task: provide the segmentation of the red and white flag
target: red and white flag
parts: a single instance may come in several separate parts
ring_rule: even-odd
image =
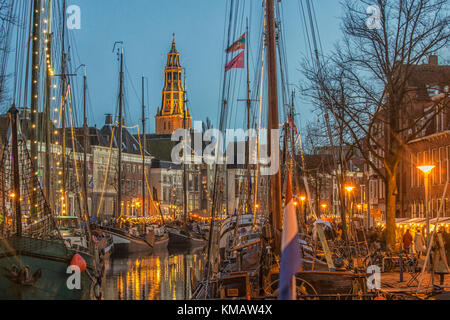
[[[243,51],[240,53],[224,67],[226,72],[232,69],[237,68],[244,68],[245,66],[245,54],[244,56],[245,51]]]

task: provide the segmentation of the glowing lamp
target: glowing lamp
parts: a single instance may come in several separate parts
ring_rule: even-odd
[[[351,192],[356,188],[353,186],[347,186],[345,187],[346,191]]]
[[[418,166],[417,168],[423,172],[424,174],[428,174],[436,167],[433,165],[427,165],[423,166]]]

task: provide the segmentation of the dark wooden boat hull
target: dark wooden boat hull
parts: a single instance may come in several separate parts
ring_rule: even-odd
[[[70,275],[67,270],[75,253],[79,253],[88,264],[88,271],[92,274],[94,273],[91,265],[92,259],[88,256],[79,252],[67,249],[62,241],[48,241],[22,237],[0,240],[0,268],[2,272],[0,275],[0,300],[87,300],[94,299],[93,293],[94,283],[85,271],[81,273],[80,285],[80,289],[68,289],[67,282]],[[40,269],[42,275],[32,284],[20,284],[13,281],[7,277],[8,273],[6,269],[11,270],[14,266],[20,269],[23,267],[29,267],[31,275]]]
[[[152,245],[144,240],[129,236],[121,233],[115,232],[113,230],[109,230],[101,229],[106,233],[112,236],[114,244],[114,255],[118,255],[120,256],[124,255],[140,253],[151,254],[153,250],[153,245]]]
[[[168,234],[163,237],[159,238],[158,237],[156,238],[153,246],[154,250],[162,250],[167,249],[169,242],[169,236]]]
[[[338,298],[346,299],[347,298],[352,298],[352,295],[356,296],[360,293],[365,294],[365,288],[366,276],[364,275],[346,271],[338,271],[334,272],[324,271],[301,271],[296,274],[297,284],[304,282],[306,282],[311,289],[309,294],[318,296],[316,297],[325,300],[330,300]],[[271,291],[276,292],[278,288],[279,273],[273,273],[270,275],[271,285]]]
[[[200,247],[206,245],[206,240],[191,237],[188,235],[180,233],[179,230],[173,229],[169,229],[169,238],[168,247],[173,248],[186,248],[186,249],[194,247]]]

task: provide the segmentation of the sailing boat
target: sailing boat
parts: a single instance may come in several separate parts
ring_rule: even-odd
[[[75,251],[66,246],[56,227],[52,212],[44,196],[37,176],[27,149],[27,141],[20,134],[20,125],[18,119],[18,109],[13,105],[9,112],[10,118],[10,132],[11,138],[7,139],[1,156],[0,177],[1,181],[0,194],[6,218],[1,235],[6,237],[0,239],[0,268],[2,272],[0,279],[0,299],[49,300],[72,300],[100,298],[101,294],[101,276],[95,269],[96,262],[94,257],[86,253]],[[68,269],[72,264],[80,268],[80,287],[76,289],[70,285],[69,278],[72,272]]]
[[[146,184],[150,190],[150,186],[147,180],[146,169],[146,131],[145,100],[144,101],[145,94],[145,78],[143,75],[142,80],[142,142],[141,146],[142,162],[142,213],[142,217],[146,217],[145,205],[146,201]],[[161,218],[162,226],[154,225],[147,226],[145,232],[146,236],[152,238],[151,242],[153,245],[154,250],[163,250],[167,248],[169,241],[169,235],[165,228],[164,217],[159,206],[158,207]],[[153,201],[151,198],[148,200]]]
[[[108,234],[113,238],[114,248],[114,253],[120,255],[124,255],[136,253],[149,253],[153,252],[154,238],[150,233],[142,236],[134,229],[126,230],[119,225],[118,227],[98,227],[104,232]],[[116,206],[117,218],[120,218],[122,214],[122,160],[123,138],[122,134],[123,122],[124,82],[124,59],[123,42],[116,42],[114,45],[113,52],[115,49],[117,44],[121,44],[121,47],[118,52],[120,63],[120,77],[119,100],[119,113],[117,145],[118,151],[117,172],[118,170],[117,181],[117,199]]]
[[[208,256],[208,267],[207,278],[194,289],[193,295],[194,299],[244,299],[257,298],[276,299],[278,295],[278,290],[280,270],[279,263],[281,253],[282,205],[281,174],[280,166],[276,173],[270,177],[270,213],[268,221],[262,222],[255,231],[260,234],[260,238],[250,239],[243,238],[244,241],[235,241],[238,233],[234,232],[234,237],[223,237],[228,231],[245,227],[245,215],[241,215],[242,218],[230,218],[222,224],[221,243],[219,241],[220,256],[224,261],[218,260],[212,250],[212,242],[217,237],[210,237]],[[365,276],[357,273],[336,270],[327,252],[326,240],[321,227],[317,226],[318,234],[326,254],[328,270],[318,271],[303,271],[312,267],[305,264],[297,273],[295,278],[297,298],[304,299],[332,298],[342,296],[353,298],[363,297],[365,290]],[[275,12],[275,0],[266,0],[265,5],[265,43],[267,43],[268,97],[268,124],[269,134],[268,141],[271,141],[270,134],[279,130],[277,67],[277,50]],[[313,255],[311,264],[313,268],[317,263],[317,258]],[[280,149],[269,150],[269,153],[279,153]],[[233,246],[228,246],[229,240],[234,240]],[[285,143],[286,147],[289,136],[285,134]],[[225,97],[223,110],[227,109]],[[226,111],[220,117],[227,118]],[[234,20],[230,17],[230,26]],[[303,241],[302,246],[309,245]],[[256,261],[250,261],[256,256]],[[235,9],[231,6],[231,12]],[[249,255],[250,250],[253,254]]]

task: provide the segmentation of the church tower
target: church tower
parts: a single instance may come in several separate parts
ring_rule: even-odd
[[[168,55],[165,71],[165,78],[164,87],[162,93],[162,99],[161,108],[158,109],[157,114],[155,118],[156,122],[156,134],[162,135],[165,134],[172,134],[175,130],[184,128],[184,115],[185,109],[184,92],[182,68],[180,64],[180,55],[177,50],[176,47],[175,39],[173,39],[171,49]],[[191,128],[191,118],[189,110],[186,107],[186,129]]]

